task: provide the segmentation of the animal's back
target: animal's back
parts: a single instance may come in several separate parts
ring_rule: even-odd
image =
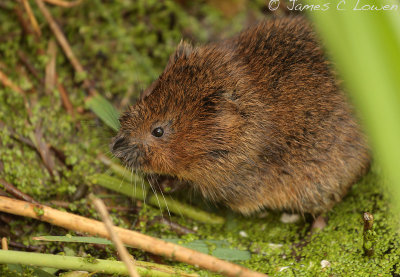
[[[242,206],[238,202],[231,205],[245,213],[259,207],[258,203],[263,202],[269,207],[303,211],[316,214],[331,207],[344,196],[351,184],[367,171],[370,157],[367,144],[345,95],[338,85],[329,63],[325,59],[322,49],[309,23],[302,18],[288,18],[272,20],[262,23],[243,32],[236,39],[232,40],[236,55],[246,66],[246,80],[251,91],[250,97],[258,98],[263,107],[253,111],[254,118],[258,118],[258,124],[254,125],[254,132],[262,132],[265,142],[256,162],[261,179],[265,183],[264,192],[247,204]],[[262,145],[262,136],[259,143]]]

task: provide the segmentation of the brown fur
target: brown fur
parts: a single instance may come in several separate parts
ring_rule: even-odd
[[[121,129],[112,144],[113,153],[131,167],[138,168],[144,172],[172,176],[189,183],[207,198],[224,203],[234,210],[247,214],[265,207],[276,209],[286,209],[317,214],[330,208],[344,196],[351,185],[367,171],[370,157],[366,140],[352,114],[351,109],[337,83],[309,24],[302,18],[288,18],[267,21],[244,31],[235,38],[194,48],[182,42],[170,60],[165,70],[145,93],[143,97],[121,117]],[[164,136],[154,137],[151,130],[159,126],[164,129]]]

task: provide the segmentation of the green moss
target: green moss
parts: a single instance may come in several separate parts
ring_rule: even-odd
[[[183,241],[206,240],[225,240],[238,249],[249,250],[252,254],[251,259],[240,263],[245,266],[275,276],[390,276],[400,273],[400,252],[398,230],[394,224],[396,217],[390,212],[389,195],[375,170],[353,187],[346,198],[325,215],[329,218],[327,226],[323,230],[309,234],[311,220],[301,220],[297,223],[285,224],[280,221],[281,213],[269,211],[267,215],[246,218],[223,209],[205,207],[227,217],[226,226],[204,225],[173,214],[171,220],[191,229],[197,229],[197,233],[181,236]],[[96,157],[99,152],[107,153],[109,140],[112,134],[88,113],[71,117],[63,109],[58,91],[46,96],[41,84],[29,74],[21,74],[24,68],[18,60],[17,50],[23,50],[43,78],[48,57],[37,52],[41,49],[47,49],[47,43],[53,36],[34,5],[34,11],[41,23],[43,36],[39,43],[30,36],[25,36],[12,13],[0,9],[0,33],[17,37],[0,42],[1,68],[16,84],[27,90],[33,89],[28,98],[32,105],[32,117],[28,119],[22,98],[8,88],[0,87],[0,119],[7,127],[0,132],[0,176],[37,200],[44,203],[54,199],[69,201],[68,211],[96,218],[96,213],[85,198],[75,201],[71,200],[80,185],[89,183],[87,177],[94,173],[106,171]],[[182,6],[175,1],[96,1],[85,1],[78,7],[69,9],[52,7],[51,12],[61,25],[76,55],[87,70],[87,76],[76,75],[60,48],[57,57],[57,73],[75,108],[84,106],[85,92],[80,83],[86,77],[93,80],[98,91],[117,106],[129,91],[132,99],[162,71],[169,56],[182,37],[194,43],[203,43],[221,37],[228,37],[242,28],[250,12],[245,10],[232,19],[226,19],[218,11],[203,3],[195,3]],[[145,205],[138,214],[131,212],[112,213],[114,222],[119,226],[131,228],[132,222],[136,222],[134,229],[157,237],[172,238],[178,237],[167,225],[155,223],[154,219],[162,214],[158,208]],[[49,174],[36,150],[25,143],[10,136],[15,135],[30,139],[36,128],[41,128],[45,141],[65,155],[65,163],[57,158],[55,169],[58,177],[54,178]],[[18,240],[27,245],[37,245],[38,241],[32,241],[31,236],[50,234],[65,235],[66,230],[28,219],[18,219],[10,224],[12,240]],[[88,245],[68,244],[68,248],[56,243],[48,243],[45,251],[57,253],[62,251],[83,256],[90,253],[93,257],[106,258],[116,254],[111,246],[101,250]],[[375,220],[372,243],[375,253],[371,258],[363,255],[363,229],[362,214],[366,211],[372,213]],[[128,207],[132,201],[124,197],[107,194],[107,201]],[[249,2],[249,9],[256,18],[261,18],[260,8],[265,1]],[[138,260],[152,260],[152,256],[140,251],[131,251]],[[164,261],[184,270],[195,270],[192,266]],[[8,274],[8,268],[3,266],[0,270],[0,275]],[[330,266],[322,268],[321,260],[329,261]],[[210,276],[206,271],[200,271],[200,276]],[[210,244],[210,251],[216,246]]]

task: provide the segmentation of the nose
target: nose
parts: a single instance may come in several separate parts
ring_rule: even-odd
[[[127,142],[125,138],[121,137],[119,138],[117,138],[114,142],[111,147],[113,152],[114,151],[115,151],[122,147],[126,146]]]

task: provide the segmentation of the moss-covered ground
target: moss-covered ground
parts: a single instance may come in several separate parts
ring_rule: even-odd
[[[86,92],[81,83],[82,76],[77,76],[59,47],[56,58],[56,70],[59,80],[64,86],[75,109],[74,116],[69,115],[63,108],[58,88],[46,93],[44,83],[46,68],[49,62],[48,44],[54,37],[45,20],[32,1],[32,7],[42,32],[39,40],[23,28],[17,14],[24,11],[17,2],[4,0],[0,6],[0,70],[27,93],[32,112],[28,114],[21,96],[11,89],[0,85],[0,177],[41,203],[63,208],[71,212],[91,217],[96,216],[86,197],[87,189],[104,198],[108,205],[115,207],[112,214],[116,224],[162,238],[181,238],[185,240],[226,240],[234,247],[251,252],[251,258],[238,263],[250,268],[274,276],[400,276],[400,241],[394,221],[396,217],[389,210],[389,198],[376,168],[352,188],[347,197],[324,216],[327,220],[326,228],[310,233],[312,218],[301,218],[295,223],[281,223],[282,212],[267,211],[247,218],[220,208],[201,206],[227,218],[225,226],[206,225],[175,215],[169,219],[197,232],[181,236],[155,219],[160,217],[160,210],[117,194],[89,185],[87,177],[94,173],[104,172],[108,169],[97,160],[97,153],[108,153],[108,142],[112,134],[85,106]],[[72,8],[50,7],[51,12],[61,27],[73,49],[98,91],[122,111],[162,70],[169,56],[182,37],[196,44],[229,36],[237,32],[250,22],[263,19],[264,1],[252,2],[243,0],[245,8],[231,17],[222,11],[204,2],[143,0],[133,1],[126,0],[112,1],[90,0]],[[72,255],[89,255],[102,258],[116,257],[113,247],[94,247],[90,245],[35,242],[31,238],[38,235],[66,235],[68,231],[37,221],[0,214],[0,235],[8,238],[12,249],[57,253],[62,252]],[[363,211],[374,215],[374,255],[366,257],[363,250]],[[43,134],[42,140],[48,145],[55,162],[52,176],[37,151],[29,142],[34,142],[37,129]],[[194,270],[191,266],[167,261],[137,250],[132,252],[137,259],[171,264],[182,269]],[[37,79],[22,61],[21,52],[37,73]],[[0,276],[14,276],[6,266],[0,266]],[[208,275],[207,271],[201,271],[201,275]],[[170,218],[165,212],[164,218]],[[22,16],[29,23],[28,17]]]

